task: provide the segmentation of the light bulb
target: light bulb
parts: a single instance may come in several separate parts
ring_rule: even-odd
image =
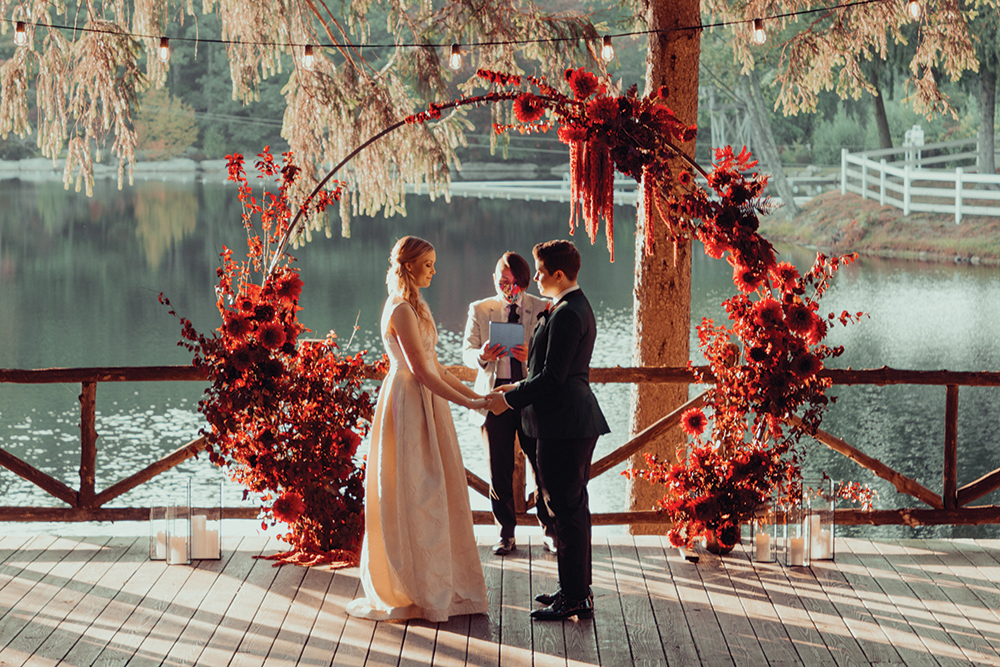
[[[922,12],[922,8],[920,4],[917,0],[909,0],[906,5],[906,11],[910,18],[917,21],[920,17]]]
[[[158,52],[158,56],[161,61],[165,63],[169,61],[170,57],[169,37],[160,37],[160,43]]]
[[[460,69],[462,65],[461,49],[459,44],[456,43],[451,46],[451,50],[449,60],[449,67],[454,70]]]
[[[753,21],[753,43],[760,45],[765,43],[767,38],[763,27],[763,23],[762,19],[758,18]]]
[[[24,21],[17,21],[16,26],[14,39],[16,46],[21,46],[25,45],[27,41],[26,32],[26,27]]]
[[[314,62],[313,45],[306,45],[304,50],[304,54],[302,60],[302,64],[305,69],[311,70],[314,66]]]
[[[609,62],[615,58],[615,54],[610,35],[604,35],[601,53],[602,58],[605,62]]]

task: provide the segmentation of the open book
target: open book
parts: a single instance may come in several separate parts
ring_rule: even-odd
[[[523,325],[519,323],[497,322],[491,321],[489,329],[489,342],[491,346],[499,343],[505,347],[507,351],[506,356],[511,356],[511,348],[524,343],[524,329]]]

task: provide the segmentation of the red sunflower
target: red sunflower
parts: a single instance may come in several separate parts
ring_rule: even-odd
[[[703,411],[699,408],[690,408],[682,414],[681,421],[681,427],[684,432],[692,436],[700,436],[704,431],[707,425],[707,419]]]
[[[772,298],[767,298],[759,301],[753,306],[753,320],[755,324],[761,327],[773,327],[779,325],[783,319],[783,311],[780,303]]]

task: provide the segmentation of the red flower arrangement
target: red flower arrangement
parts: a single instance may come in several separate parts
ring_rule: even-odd
[[[363,464],[355,458],[362,436],[367,433],[374,408],[373,396],[363,387],[366,371],[363,352],[342,356],[332,332],[320,343],[301,344],[297,338],[308,330],[297,321],[298,300],[304,284],[287,256],[268,257],[268,249],[280,247],[298,207],[290,205],[288,193],[298,173],[288,153],[280,167],[265,147],[256,164],[261,179],[277,179],[279,191],[255,197],[244,173],[242,155],[228,156],[230,180],[237,181],[249,246],[246,262],[235,262],[229,248],[222,250],[216,301],[223,323],[210,337],[197,332],[189,320],[181,318],[183,339],[180,344],[194,353],[194,364],[204,370],[212,382],[198,406],[211,427],[206,434],[210,461],[226,469],[230,477],[245,487],[244,497],[256,493],[262,504],[263,526],[286,523],[289,531],[280,537],[291,545],[291,550],[269,558],[282,562],[351,564],[357,560],[363,534]],[[301,205],[306,212],[318,212],[341,195],[337,182],[335,188]],[[260,285],[252,281],[254,271],[264,274]],[[385,357],[375,364],[377,370],[386,370]]]
[[[558,138],[569,145],[571,177],[570,234],[581,214],[592,244],[602,217],[613,262],[613,180],[616,169],[641,183],[646,253],[652,253],[654,210],[668,227],[668,238],[695,237],[703,242],[708,255],[729,261],[738,293],[723,303],[732,326],[718,326],[706,319],[698,327],[699,343],[708,359],[714,384],[705,401],[713,419],[710,435],[704,435],[709,420],[701,409],[686,412],[681,426],[695,442],[690,452],[678,451],[678,464],[647,458],[647,469],[626,472],[666,486],[668,492],[658,505],[672,516],[671,541],[688,546],[692,540],[712,530],[722,544],[733,544],[740,525],[774,494],[790,498],[792,482],[800,476],[800,457],[795,448],[804,432],[817,428],[830,401],[825,394],[831,382],[819,376],[825,359],[839,356],[844,350],[823,345],[830,323],[857,321],[863,313],[819,316],[818,302],[838,268],[854,260],[854,255],[831,259],[820,254],[811,270],[803,276],[789,263],[778,263],[772,245],[758,233],[759,216],[774,208],[763,194],[768,179],[756,172],[757,163],[746,149],[737,154],[729,147],[717,150],[712,171],[705,171],[678,147],[696,137],[696,127],[682,122],[664,103],[666,91],[640,99],[634,85],[622,96],[610,96],[594,75],[581,69],[565,70],[572,98],[536,77],[513,77],[482,70],[478,74],[495,88],[484,99],[494,102],[514,96],[514,115],[523,126],[495,126],[495,130],[543,131],[558,124]],[[789,418],[802,410],[802,427],[786,429]],[[525,82],[539,91],[499,92],[499,88],[520,88]],[[694,182],[692,171],[702,175],[713,195]]]

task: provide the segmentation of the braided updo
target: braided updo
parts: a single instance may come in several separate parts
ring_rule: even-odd
[[[427,241],[413,236],[406,236],[398,240],[392,250],[389,257],[389,267],[386,278],[389,297],[399,297],[410,303],[421,320],[431,321],[430,311],[420,295],[418,289],[415,285],[413,276],[407,266],[416,262],[434,249],[433,245]]]

